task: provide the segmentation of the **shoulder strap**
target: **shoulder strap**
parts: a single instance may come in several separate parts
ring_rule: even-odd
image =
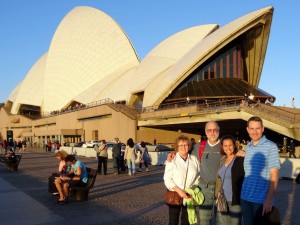
[[[199,155],[198,153],[199,157],[200,163],[202,158],[202,157],[204,149],[205,149],[205,146],[207,142],[206,140],[202,141],[201,142],[199,148]]]
[[[146,146],[144,149],[144,153],[148,156],[149,152],[148,154],[148,148]]]

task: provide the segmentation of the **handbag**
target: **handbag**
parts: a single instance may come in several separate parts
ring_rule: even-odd
[[[224,194],[223,188],[221,188],[218,193],[217,195],[216,204],[218,213],[219,212],[223,213],[227,213],[228,209],[226,198]]]
[[[179,206],[183,205],[183,198],[175,191],[173,191],[167,190],[165,194],[165,201],[166,205],[171,206]]]
[[[167,189],[166,193],[165,194],[165,204],[169,206],[182,206],[183,204],[183,198],[175,191],[171,191]],[[185,179],[184,185],[184,189],[185,189],[186,181],[188,170],[188,166],[187,164],[187,169]],[[188,162],[189,164],[189,161]]]
[[[221,189],[219,191],[217,195],[216,203],[217,211],[223,213],[227,213],[228,209],[227,201],[223,190],[223,185],[226,173],[228,168],[230,164],[234,161],[235,157],[234,158],[226,168],[223,178],[222,183]]]

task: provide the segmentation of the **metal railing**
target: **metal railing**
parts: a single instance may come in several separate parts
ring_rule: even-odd
[[[144,113],[156,111],[173,109],[187,107],[193,106],[197,106],[198,110],[207,109],[213,109],[230,107],[235,106],[240,106],[243,99],[244,98],[239,98],[237,99],[223,100],[219,101],[219,100],[214,101],[194,100],[188,102],[186,101],[180,101],[169,103],[165,103],[160,105],[147,107],[142,108],[142,113]]]
[[[238,98],[238,99],[225,100],[221,101],[210,101],[196,100],[188,102],[186,101],[181,101],[170,103],[165,103],[158,106],[145,107],[143,108],[141,113],[144,114],[161,111],[166,110],[171,110],[190,107],[195,107],[196,105],[197,111],[196,109],[197,112],[204,111],[213,111],[217,109],[236,107],[239,107],[241,104],[242,98]]]
[[[136,109],[132,109],[123,104],[119,104],[118,102],[114,102],[114,101],[108,98],[107,98],[105,99],[104,99],[89,103],[85,104],[79,104],[75,106],[67,108],[68,109],[63,109],[44,114],[42,118],[49,117],[72,112],[90,108],[99,106],[103,105],[107,105],[114,109],[115,110],[122,113],[126,115],[132,119],[136,119],[138,114],[138,112]]]
[[[188,111],[187,107],[196,106],[196,109],[192,112],[188,113],[188,115],[195,115],[213,113],[211,114],[217,113],[235,111],[242,111],[250,113],[250,114],[259,116],[262,118],[283,126],[288,127],[297,123],[300,123],[300,115],[274,106],[267,105],[258,101],[249,101],[245,102],[243,98],[240,98],[223,101],[211,101],[203,102],[203,100],[198,101],[196,100],[192,102],[180,101],[171,103],[163,104],[159,106],[144,107],[140,116],[139,119],[152,119],[159,118],[176,117],[180,117],[183,115],[179,113]],[[183,110],[178,110],[173,114],[174,109],[181,109]],[[165,109],[169,111],[168,113],[164,113]]]
[[[105,99],[104,99],[89,103],[85,104],[80,104],[73,106],[67,107],[69,108],[64,108],[60,110],[53,110],[55,111],[45,113],[42,117],[43,118],[54,116],[61,114],[69,113],[72,112],[81,110],[98,106],[108,104],[114,103],[114,101],[108,98],[107,98]]]

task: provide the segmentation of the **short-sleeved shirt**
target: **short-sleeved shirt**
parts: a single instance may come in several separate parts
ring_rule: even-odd
[[[71,165],[73,170],[74,170],[74,174],[76,175],[77,168],[80,167],[82,171],[81,173],[81,177],[80,178],[83,183],[87,183],[88,178],[87,173],[87,171],[85,165],[79,160],[77,160],[76,163]]]
[[[270,169],[276,168],[280,168],[279,156],[277,147],[274,143],[263,136],[255,147],[252,142],[252,141],[246,146],[244,164],[245,176],[242,188],[241,199],[252,202],[259,203],[263,203],[265,200],[268,192],[270,177]]]
[[[199,151],[200,143],[194,145],[193,152],[192,150],[191,154],[196,156],[200,161],[201,159],[200,168],[200,176],[202,181],[205,180],[205,182],[215,182],[216,180],[217,174],[219,167],[219,162],[222,157],[222,155],[220,152],[220,141],[219,141],[214,145],[210,145],[208,140],[207,142],[200,160],[199,155]]]

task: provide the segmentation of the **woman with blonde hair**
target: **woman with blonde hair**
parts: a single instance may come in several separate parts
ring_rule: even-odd
[[[52,174],[48,179],[48,192],[53,194],[54,195],[58,195],[57,189],[56,188],[54,182],[57,177],[59,177],[65,173],[67,173],[70,169],[70,167],[66,164],[65,159],[68,154],[66,151],[62,150],[55,152],[56,159],[57,158],[59,161],[58,170],[53,173]]]
[[[198,182],[200,171],[200,166],[199,161],[196,156],[188,154],[190,147],[190,142],[189,138],[181,134],[175,141],[175,146],[176,154],[174,158],[171,162],[166,161],[164,176],[164,181],[165,185],[169,191],[177,192],[180,197],[183,198],[183,205],[177,206],[169,205],[169,225],[178,225],[179,223],[180,213],[181,215],[181,225],[187,225],[197,223],[197,217],[195,216],[193,223],[189,220],[193,218],[189,214],[191,208],[190,205],[191,200],[195,200],[198,204],[202,204],[203,200],[203,195],[200,191],[198,187]],[[193,215],[197,215],[194,212]]]
[[[65,150],[59,150],[61,151],[57,151],[55,154],[56,158],[59,159],[59,165],[57,173],[60,175],[63,173],[64,173],[68,172],[68,168],[67,168],[68,166],[66,164],[65,159],[68,154]]]

